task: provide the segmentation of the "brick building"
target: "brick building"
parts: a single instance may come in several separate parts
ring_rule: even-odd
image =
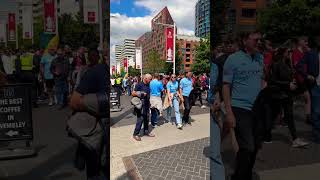
[[[200,39],[199,37],[183,35],[177,35],[176,42],[177,46],[178,44],[179,49],[177,49],[179,55],[182,59],[182,63],[183,67],[182,69],[185,73],[186,72],[190,71],[195,58],[195,49],[200,43]]]
[[[170,27],[169,26],[174,24],[173,20],[167,7],[164,7],[151,21],[151,31],[144,34],[136,40],[136,47],[141,47],[142,49],[142,66],[147,60],[148,55],[151,51],[152,50],[156,50],[159,54],[161,58],[161,59],[165,60],[166,56],[166,48],[165,50],[166,44],[165,33],[166,27]]]

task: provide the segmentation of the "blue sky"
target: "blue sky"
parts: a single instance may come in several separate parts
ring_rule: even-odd
[[[121,0],[123,1],[112,0],[110,4],[110,12],[113,13],[118,13],[127,15],[129,17],[142,17],[147,15],[150,14],[150,11],[144,7],[135,6],[134,1],[135,0]]]
[[[110,24],[110,54],[111,64],[115,64],[115,45],[121,45],[126,38],[133,39],[137,39],[146,32],[151,31],[151,21],[153,17],[157,14],[165,7],[167,7],[174,21],[176,22],[178,34],[190,35],[194,35],[194,19],[195,7],[197,0],[110,0],[110,17],[111,15]]]

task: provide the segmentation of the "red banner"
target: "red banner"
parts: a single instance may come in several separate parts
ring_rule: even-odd
[[[169,62],[173,62],[174,45],[174,32],[173,28],[169,27],[167,28],[166,29],[166,33],[165,31],[166,39],[166,61]]]
[[[128,72],[128,61],[126,57],[124,60],[124,67],[126,72]]]
[[[112,66],[112,74],[115,74],[115,66]]]
[[[44,27],[44,31],[47,33],[56,33],[56,15],[55,4],[55,0],[44,0],[44,21],[45,19]]]
[[[9,13],[8,16],[8,33],[9,31],[8,37],[8,41],[16,41],[16,18],[14,13]]]

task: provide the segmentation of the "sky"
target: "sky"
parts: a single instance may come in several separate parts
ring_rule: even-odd
[[[194,21],[195,7],[197,0],[111,0],[110,3],[110,34],[110,54],[111,64],[114,65],[115,63],[115,44],[122,44],[123,40],[126,38],[138,39],[140,36],[146,32],[151,31],[151,19],[157,14],[166,6],[167,6],[171,15],[177,26],[178,34],[194,35]]]

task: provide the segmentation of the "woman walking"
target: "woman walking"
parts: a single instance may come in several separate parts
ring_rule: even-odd
[[[296,132],[296,128],[295,123],[293,117],[293,92],[296,91],[297,87],[296,83],[293,77],[293,70],[290,64],[289,52],[287,48],[279,48],[274,57],[274,60],[271,66],[270,73],[270,78],[267,86],[274,87],[279,87],[280,91],[277,96],[281,95],[282,98],[278,102],[284,111],[284,119],[288,126],[292,139],[292,147],[302,147],[308,145],[309,143],[297,137]],[[271,134],[269,134],[268,141],[271,141]]]
[[[167,95],[169,99],[170,106],[167,109],[167,115],[166,117],[169,122],[171,121],[172,109],[174,108],[175,113],[176,121],[177,128],[182,130],[182,122],[179,109],[179,98],[182,99],[182,96],[179,90],[179,84],[177,80],[176,79],[176,75],[174,74],[172,74],[170,80],[167,84]]]

